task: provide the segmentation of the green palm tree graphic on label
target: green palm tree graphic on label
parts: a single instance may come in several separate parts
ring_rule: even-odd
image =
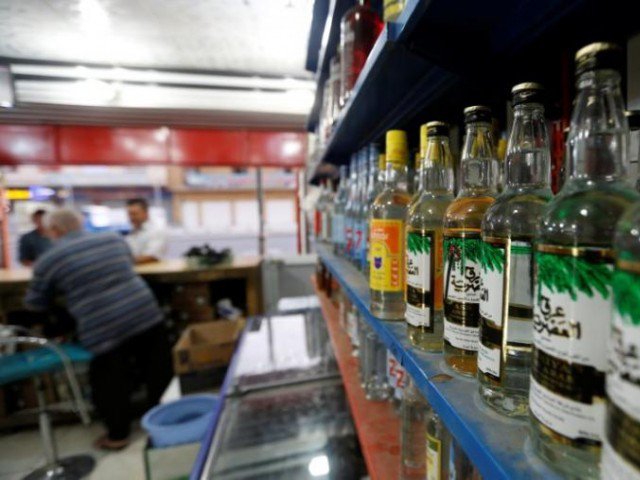
[[[632,273],[620,270],[616,270],[613,276],[613,290],[615,294],[615,307],[625,323],[630,323],[635,326],[640,325],[640,276]]]
[[[599,293],[603,299],[608,299],[610,294],[609,290],[612,280],[612,272],[607,263],[594,263],[583,258],[566,255],[559,255],[536,251],[535,256],[537,267],[538,292],[544,284],[551,292],[568,293],[572,300],[576,301],[578,291],[590,298],[594,297],[595,293]]]
[[[430,237],[421,235],[413,232],[409,232],[407,238],[407,248],[410,253],[416,255],[423,253],[423,254],[427,255],[430,253],[431,245],[431,241]]]

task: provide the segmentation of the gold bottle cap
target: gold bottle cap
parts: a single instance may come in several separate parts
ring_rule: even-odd
[[[388,162],[401,166],[406,166],[408,158],[407,136],[405,131],[401,130],[391,130],[386,132],[386,158]]]
[[[428,123],[426,124],[421,125],[420,130],[420,147],[419,154],[421,158],[424,158],[426,154],[427,144],[427,137]]]

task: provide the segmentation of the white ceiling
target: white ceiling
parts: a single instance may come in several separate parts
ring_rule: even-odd
[[[0,107],[13,104],[12,108],[0,108],[0,123],[72,123],[136,125],[143,124],[302,128],[313,101],[314,82],[304,67],[313,0],[0,0],[0,63],[9,66],[9,77],[4,69],[4,84],[14,91],[13,103],[0,98]]]
[[[308,77],[304,68],[307,40],[311,18],[313,0],[0,0],[0,57],[48,62],[58,61],[79,64],[100,64],[114,66],[198,70],[284,76]]]

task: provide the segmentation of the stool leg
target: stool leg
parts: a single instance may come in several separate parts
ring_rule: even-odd
[[[22,480],[79,480],[86,477],[93,469],[95,465],[94,459],[89,455],[76,455],[59,459],[56,446],[54,439],[50,416],[46,410],[46,404],[44,396],[44,387],[41,380],[37,377],[34,377],[37,399],[39,406],[39,422],[41,438],[46,459],[46,465],[24,476]]]
[[[40,377],[34,377],[34,381],[35,387],[39,410],[39,423],[41,439],[44,452],[46,459],[47,465],[54,466],[57,462],[57,448],[53,436],[53,432],[50,417],[46,409],[46,403],[44,397],[44,387]]]

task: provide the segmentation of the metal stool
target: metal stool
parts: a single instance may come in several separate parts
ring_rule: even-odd
[[[77,455],[59,459],[55,442],[49,413],[46,408],[43,385],[39,375],[64,370],[72,393],[75,409],[84,425],[88,425],[90,421],[73,368],[73,363],[88,363],[92,355],[80,346],[67,344],[58,345],[43,338],[35,336],[21,327],[11,326],[4,326],[0,341],[0,346],[30,345],[40,347],[22,352],[0,356],[0,385],[33,377],[38,404],[39,418],[39,427],[46,460],[46,464],[25,476],[23,480],[76,480],[86,476],[94,469],[95,461],[91,455]]]

